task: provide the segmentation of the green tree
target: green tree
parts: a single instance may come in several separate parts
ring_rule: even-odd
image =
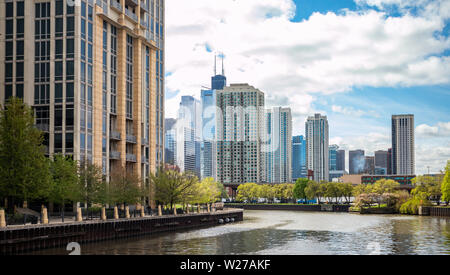
[[[308,184],[308,179],[304,178],[298,178],[293,189],[293,197],[296,199],[302,199],[306,200],[307,194],[306,196],[305,189]]]
[[[241,201],[246,201],[251,202],[257,198],[256,194],[257,188],[257,184],[255,183],[246,183],[238,186],[237,191],[237,200],[243,202]]]
[[[78,168],[77,163],[68,157],[64,157],[61,153],[54,156],[52,163],[51,161],[50,169],[52,177],[49,193],[49,201],[56,203],[60,205],[60,211],[62,216],[62,222],[64,222],[64,209],[65,203],[70,202],[76,201],[80,199],[80,190],[78,182],[79,181],[78,176],[77,170]]]
[[[344,197],[347,204],[350,203],[351,198],[353,193],[353,189],[354,189],[352,184],[350,183],[339,183],[338,186],[338,188],[340,188],[342,196]]]
[[[448,205],[450,201],[450,161],[447,162],[447,163],[445,175],[442,182],[441,186],[442,200],[444,200],[446,203]]]
[[[429,200],[434,200],[439,206],[439,204],[441,197],[441,183],[442,185],[444,175],[440,176],[441,175],[435,176],[428,176],[424,175],[426,176],[418,176],[411,180],[413,184],[417,190],[418,191],[423,192],[427,195]]]
[[[317,198],[318,204],[321,204],[321,199],[324,195],[322,185],[319,183],[315,181],[309,181],[307,186],[305,189],[305,193],[308,199],[311,200]]]
[[[150,184],[152,192],[150,193],[154,194],[155,200],[164,205],[169,205],[172,210],[174,206],[174,204],[186,202],[187,198],[194,200],[196,193],[198,185],[198,178],[192,174],[188,173],[181,173],[177,171],[169,169],[159,168],[156,174],[150,174]]]
[[[136,176],[132,171],[128,171],[124,168],[120,168],[115,170],[111,175],[109,186],[109,198],[113,205],[123,204],[126,205],[130,205],[140,203],[143,195],[142,191],[140,178]]]
[[[82,163],[79,167],[79,184],[81,192],[81,196],[80,201],[85,201],[88,207],[95,203],[104,204],[107,202],[107,194],[106,185],[105,181],[103,177],[102,168],[94,164],[86,163]]]
[[[28,106],[20,99],[14,97],[9,99],[4,107],[0,109],[0,193],[13,205],[20,201],[27,201],[47,197],[50,185],[49,160],[44,156],[45,148],[43,144],[43,133],[34,127],[34,118],[32,109]]]

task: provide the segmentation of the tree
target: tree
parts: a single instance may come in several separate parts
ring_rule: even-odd
[[[245,183],[247,184],[242,184],[238,186],[237,191],[237,198],[235,198],[239,201],[246,201],[251,202],[257,198],[256,194],[257,188],[257,184],[255,183]]]
[[[93,203],[105,204],[107,201],[106,183],[105,183],[102,172],[102,168],[94,164],[86,163],[82,163],[79,167],[79,187],[81,191],[81,196],[80,201],[84,200],[87,204],[88,208]]]
[[[317,198],[318,204],[322,203],[321,202],[320,198],[324,196],[324,195],[322,191],[321,184],[315,181],[309,181],[307,186],[305,189],[305,193],[308,199],[311,200]]]
[[[155,200],[165,205],[169,205],[172,210],[173,206],[177,203],[182,203],[186,201],[186,197],[191,199],[195,197],[196,187],[198,187],[198,178],[194,175],[190,173],[181,173],[177,171],[168,169],[159,168],[156,174],[150,174],[150,185],[152,192],[155,196]]]
[[[128,205],[135,204],[141,202],[142,195],[141,183],[140,178],[133,173],[134,172],[129,171],[122,167],[123,168],[116,169],[111,175],[109,186],[109,198],[112,204],[115,205],[121,204]]]
[[[347,204],[350,203],[351,197],[353,193],[353,185],[350,183],[339,183],[339,185],[338,185],[341,191],[342,196],[344,197]]]
[[[79,186],[78,181],[79,181],[77,171],[77,163],[70,158],[69,157],[65,157],[61,154],[57,154],[51,163],[50,168],[52,178],[49,193],[49,201],[60,204],[60,210],[62,217],[62,222],[64,222],[64,207],[66,202],[71,201],[73,202],[79,200],[81,195]]]
[[[445,175],[442,182],[441,186],[442,200],[444,200],[446,203],[448,205],[450,201],[450,161],[447,162],[447,163]]]
[[[307,187],[308,183],[308,179],[304,178],[298,178],[293,189],[293,197],[296,199],[302,199],[306,200],[307,195],[306,197],[305,188]]]
[[[0,111],[0,192],[10,203],[14,204],[19,201],[27,201],[47,197],[50,185],[49,160],[44,156],[45,148],[43,145],[43,133],[34,127],[34,118],[32,109],[28,106],[20,99],[13,97],[7,101],[5,106]]]

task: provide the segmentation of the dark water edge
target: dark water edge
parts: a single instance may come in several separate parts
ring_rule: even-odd
[[[450,255],[450,218],[389,215],[365,215],[342,213],[316,213],[285,211],[249,211],[245,210],[243,222],[210,228],[192,230],[175,233],[167,233],[149,236],[81,245],[81,255],[241,255],[352,255],[381,254],[412,255],[419,254]],[[30,253],[37,255],[66,255],[70,253],[64,249],[49,249]]]

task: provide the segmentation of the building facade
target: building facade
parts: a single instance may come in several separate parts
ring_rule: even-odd
[[[353,150],[349,151],[349,174],[353,175],[356,174],[361,174],[364,172],[365,164],[365,154],[364,150]]]
[[[293,182],[297,181],[298,178],[306,178],[307,176],[306,161],[306,139],[305,141],[304,136],[301,135],[299,136],[294,136],[292,140],[292,178]]]
[[[345,171],[346,169],[346,155],[345,157],[346,151],[344,150],[338,150],[336,154],[336,170],[341,171]]]
[[[165,147],[165,163],[172,165],[175,165],[176,161],[176,119],[168,118],[166,119],[165,120],[165,143],[164,141]]]
[[[338,145],[330,145],[329,148],[329,169],[330,171],[334,171],[338,170],[337,167],[337,154],[339,147]]]
[[[176,125],[176,165],[180,168],[181,172],[189,172],[194,173],[197,177],[201,178],[201,166],[200,161],[201,157],[200,153],[201,145],[202,128],[201,121],[201,106],[200,101],[191,96],[182,96]]]
[[[392,173],[395,175],[410,175],[415,174],[415,152],[414,115],[393,115],[392,118]]]
[[[216,91],[216,104],[218,112],[216,114],[217,154],[217,178],[216,180],[224,184],[238,184],[250,182],[262,182],[263,178],[264,161],[261,149],[264,132],[264,93],[257,89],[247,84],[232,84],[223,89]]]
[[[314,179],[316,181],[321,181],[323,180],[328,181],[329,177],[329,129],[327,117],[319,114],[314,114],[316,115],[308,117],[305,127],[306,141],[307,147],[306,151],[307,165],[307,169],[313,171]]]
[[[265,147],[268,150],[264,150],[265,160],[265,182],[272,183],[285,183],[292,182],[292,117],[290,108],[276,107],[270,110],[266,110],[265,117],[266,136],[265,141]]]
[[[378,175],[386,175],[388,171],[388,151],[379,150],[375,152],[375,174]]]
[[[58,153],[72,156],[76,161],[94,163],[102,167],[107,178],[112,170],[122,167],[145,179],[163,160],[164,136],[164,0],[131,1],[127,0],[85,0],[77,1],[55,0],[38,0],[16,1],[0,0],[0,28],[3,34],[0,41],[0,104],[11,96],[20,97],[33,108],[36,118],[35,125],[43,131],[48,156]]]
[[[201,177],[204,178],[213,177],[211,178],[216,178],[216,156],[217,152],[216,141],[216,94],[215,90],[202,90],[201,93],[202,117],[202,134],[203,132],[201,147]]]
[[[373,175],[375,174],[375,157],[373,156],[365,156],[364,169],[364,174]]]

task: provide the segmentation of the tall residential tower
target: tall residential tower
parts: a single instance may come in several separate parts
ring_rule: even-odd
[[[392,173],[395,175],[415,175],[415,148],[414,119],[414,115],[409,114],[407,115],[393,115],[392,118]]]
[[[163,161],[164,135],[164,0],[85,0],[77,1],[55,0],[0,0],[0,104],[12,96],[20,97],[33,108],[36,118],[35,125],[45,133],[45,143],[48,156],[58,153],[73,156],[74,160],[91,162],[101,166],[106,177],[116,168],[123,167],[144,179]]]
[[[305,127],[307,146],[306,152],[307,158],[307,166],[308,170],[313,170],[314,180],[318,182],[324,180],[328,181],[329,177],[329,129],[327,117],[319,114],[314,114],[316,115],[308,117]]]

